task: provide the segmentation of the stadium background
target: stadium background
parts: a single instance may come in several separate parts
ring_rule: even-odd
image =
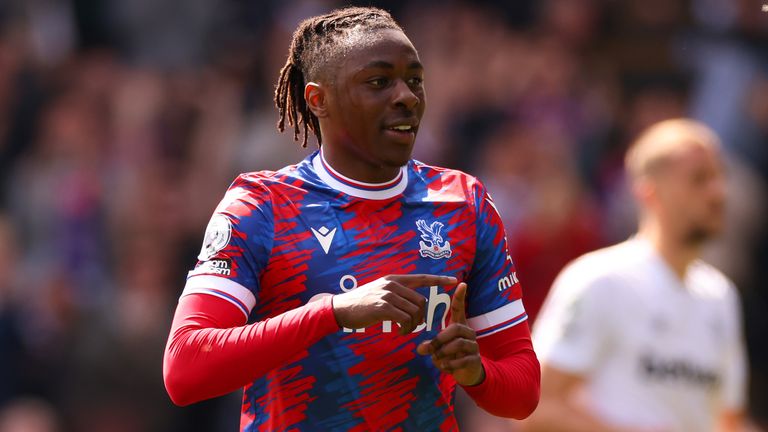
[[[274,129],[277,115],[271,100],[278,69],[284,62],[291,33],[300,19],[347,3],[328,1],[104,0],[1,0],[0,11],[0,432],[101,432],[236,430],[239,394],[181,409],[171,405],[162,387],[161,357],[174,306],[199,247],[208,216],[237,172],[276,168],[299,160],[308,152]],[[760,0],[595,0],[437,1],[363,1],[391,10],[414,42],[426,66],[427,112],[417,142],[416,157],[426,162],[464,169],[486,181],[503,215],[526,295],[526,306],[534,316],[552,278],[567,261],[584,252],[625,238],[633,230],[633,209],[622,178],[621,157],[628,142],[644,126],[664,118],[687,115],[706,121],[722,135],[728,159],[730,206],[727,233],[707,255],[738,283],[743,299],[751,367],[751,415],[757,421],[768,424],[768,233],[766,226],[768,166],[768,16]],[[459,399],[460,419],[466,430],[514,430],[513,426],[481,414],[465,399]],[[10,427],[25,421],[27,430]]]

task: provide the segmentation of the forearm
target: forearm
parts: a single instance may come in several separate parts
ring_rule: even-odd
[[[229,306],[224,301],[211,296],[193,294],[182,298],[179,303],[165,352],[163,372],[166,388],[174,403],[184,405],[225,394],[239,388],[284,364],[325,336],[338,330],[330,297],[306,305],[260,322],[232,327],[231,318],[219,319],[214,317],[228,317],[232,315],[207,313],[200,305],[204,302],[207,307],[225,308]]]
[[[535,410],[539,400],[540,386],[540,366],[531,345],[527,324],[517,326],[479,340],[483,366],[485,370],[485,378],[480,385],[464,387],[468,394],[481,408],[496,416],[519,419],[526,418]]]

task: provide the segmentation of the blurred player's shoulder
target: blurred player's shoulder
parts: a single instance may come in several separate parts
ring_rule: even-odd
[[[663,263],[662,259],[644,239],[632,238],[623,242],[585,254],[566,265],[556,280],[553,288],[575,295],[588,290],[601,291],[601,295],[610,296],[616,298],[630,292],[645,291],[662,281],[670,280],[669,271]],[[701,298],[717,299],[737,298],[738,294],[734,285],[723,273],[713,266],[698,259],[689,267],[686,277],[685,285],[692,293]]]
[[[537,345],[537,352],[546,353],[553,347],[569,320],[600,320],[614,323],[623,322],[627,315],[616,312],[629,310],[629,305],[639,297],[633,292],[638,284],[632,283],[633,274],[630,270],[638,267],[638,253],[631,240],[587,253],[575,259],[565,266],[556,278],[534,326],[534,340]],[[609,330],[609,327],[599,327],[603,330]],[[583,365],[578,368],[587,367]]]
[[[731,298],[738,297],[738,292],[734,284],[727,276],[714,266],[702,260],[695,260],[688,269],[687,284],[694,293],[702,298],[717,299]]]
[[[647,253],[640,245],[636,244],[637,240],[632,239],[587,253],[568,263],[561,272],[560,277],[573,278],[583,281],[595,281],[618,278],[635,271],[636,265],[647,258]]]

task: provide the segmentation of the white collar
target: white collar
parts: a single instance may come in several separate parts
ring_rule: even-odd
[[[401,167],[399,174],[393,179],[387,182],[381,183],[368,183],[362,182],[346,177],[332,168],[325,159],[321,150],[315,156],[312,161],[313,166],[317,174],[322,181],[332,188],[348,195],[360,198],[375,200],[383,200],[391,198],[401,194],[407,186],[408,182],[408,171],[406,166]]]

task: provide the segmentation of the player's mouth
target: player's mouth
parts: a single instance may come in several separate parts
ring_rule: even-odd
[[[405,143],[412,144],[415,139],[416,133],[418,129],[418,124],[415,122],[403,122],[392,124],[384,128],[385,134],[389,137],[396,141]]]

